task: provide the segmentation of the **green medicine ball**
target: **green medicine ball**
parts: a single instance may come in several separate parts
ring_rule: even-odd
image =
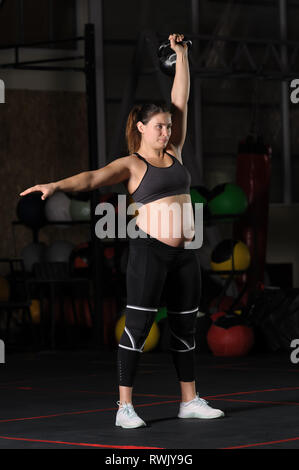
[[[248,204],[247,196],[241,187],[233,183],[223,183],[225,184],[218,185],[211,191],[210,195],[210,199],[208,205],[211,215],[238,215],[243,213],[247,210]]]

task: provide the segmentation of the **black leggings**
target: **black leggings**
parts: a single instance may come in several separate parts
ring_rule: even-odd
[[[140,356],[146,339],[154,321],[161,302],[162,292],[165,302],[171,335],[170,347],[178,379],[184,382],[190,382],[195,380],[195,332],[196,320],[201,293],[201,276],[197,250],[170,246],[146,234],[138,227],[139,231],[148,236],[145,238],[129,239],[129,255],[127,269],[127,304],[125,310],[126,319],[124,331],[120,340],[118,351],[118,385],[132,387]]]

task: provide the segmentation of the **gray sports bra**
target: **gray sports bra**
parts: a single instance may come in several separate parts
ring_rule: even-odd
[[[183,194],[189,194],[190,192],[191,176],[186,167],[179,162],[177,158],[167,152],[166,153],[172,158],[173,162],[171,166],[167,167],[157,167],[150,164],[149,162],[136,152],[135,155],[146,163],[147,167],[146,171],[138,187],[131,195],[135,202],[146,204],[167,196]]]

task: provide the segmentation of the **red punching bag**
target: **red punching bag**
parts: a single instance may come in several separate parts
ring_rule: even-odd
[[[242,299],[246,305],[249,293],[254,289],[264,282],[264,274],[266,257],[268,221],[269,201],[269,195],[271,164],[271,148],[263,143],[261,137],[254,141],[252,137],[248,137],[246,141],[240,144],[237,160],[236,179],[236,183],[243,189],[247,196],[248,200],[248,209],[234,224],[233,230],[234,238],[243,241],[247,246],[250,252],[251,258],[251,265],[248,271],[239,278],[238,285],[239,290],[243,289],[245,282],[248,286]]]

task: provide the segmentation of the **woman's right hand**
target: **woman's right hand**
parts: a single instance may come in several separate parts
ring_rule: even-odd
[[[169,37],[170,45],[171,49],[177,53],[178,53],[182,51],[187,52],[188,48],[187,44],[182,42],[184,38],[184,35],[182,34],[170,34]]]
[[[42,194],[41,199],[44,200],[48,197],[49,197],[55,192],[56,188],[55,183],[49,183],[47,184],[42,184],[31,187],[20,193],[20,196],[24,196],[30,193],[37,192],[41,192]]]

